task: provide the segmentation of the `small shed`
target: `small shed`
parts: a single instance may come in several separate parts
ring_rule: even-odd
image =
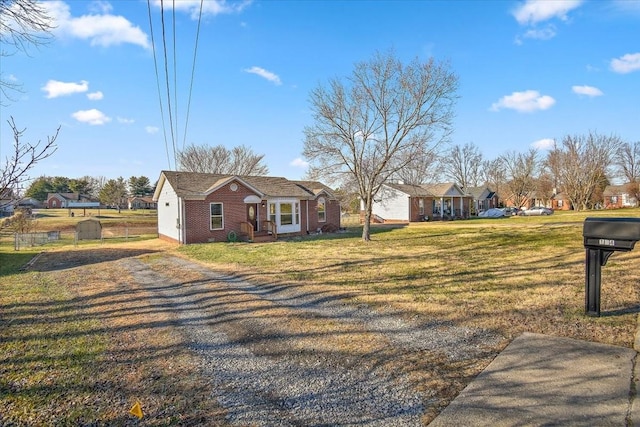
[[[101,239],[102,235],[102,227],[100,221],[96,219],[91,218],[85,220],[79,221],[76,226],[76,240],[82,240]]]

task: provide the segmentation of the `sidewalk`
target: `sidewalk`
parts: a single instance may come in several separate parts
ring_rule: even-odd
[[[430,423],[429,427],[452,426],[624,426],[640,425],[640,402],[635,402],[636,386],[634,368],[637,352],[632,349],[565,338],[561,338],[529,333],[524,333],[509,344],[489,365],[437,418]]]

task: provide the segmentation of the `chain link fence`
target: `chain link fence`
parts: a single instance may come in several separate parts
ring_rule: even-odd
[[[50,231],[46,232],[17,233],[14,234],[14,248],[18,251],[22,248],[28,248],[36,246],[41,246],[50,242],[60,240],[60,231]]]
[[[31,248],[35,246],[42,246],[60,240],[66,240],[75,245],[79,242],[77,234],[74,230],[68,230],[64,231],[56,231],[23,233],[14,233],[14,247],[16,251],[27,248]],[[111,240],[125,239],[154,238],[158,237],[157,226],[125,226],[104,227],[101,232],[101,236],[97,239],[91,239],[95,241],[99,240],[103,242]]]

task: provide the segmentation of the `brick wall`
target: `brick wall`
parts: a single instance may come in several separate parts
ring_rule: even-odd
[[[244,198],[249,195],[255,195],[255,193],[237,181],[232,181],[237,187],[236,191],[231,191],[231,183],[228,183],[208,196],[205,200],[189,200],[185,201],[185,211],[186,243],[202,243],[216,241],[227,241],[229,233],[233,230],[238,236],[240,233],[240,223],[246,220],[246,212],[247,206],[244,202]],[[210,222],[211,220],[210,209],[210,203],[223,203],[223,208],[224,228],[221,230],[210,230]],[[265,219],[266,209],[258,205],[258,217],[261,220]]]

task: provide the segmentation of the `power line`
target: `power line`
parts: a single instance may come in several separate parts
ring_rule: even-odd
[[[168,169],[171,169],[171,163],[170,158],[167,138],[166,131],[166,125],[164,119],[164,114],[163,105],[160,87],[160,81],[158,69],[156,53],[152,19],[151,12],[150,0],[147,0],[149,22],[150,28],[152,46],[157,87],[159,103],[160,108],[163,131],[166,152],[168,163]]]
[[[167,103],[169,119],[172,144],[174,156],[174,165],[178,166],[177,165],[176,148],[175,139],[175,135],[173,121],[173,115],[171,105],[171,96],[169,79],[168,68],[168,60],[166,40],[166,35],[164,17],[164,5],[163,0],[160,1],[161,8],[162,37],[163,44],[165,77],[167,96]]]
[[[190,108],[192,93],[195,70],[196,61],[199,38],[200,29],[203,6],[203,0],[201,0],[200,5],[196,35],[193,58],[192,67],[191,77],[189,89],[189,95],[187,105],[187,111],[186,115],[183,141],[182,148],[184,150],[187,134],[187,130],[190,112]]]

